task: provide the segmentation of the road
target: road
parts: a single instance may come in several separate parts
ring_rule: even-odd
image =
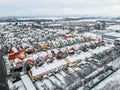
[[[2,53],[2,49],[0,49],[0,90],[8,90],[8,87],[6,79],[7,79],[7,74],[5,65]]]

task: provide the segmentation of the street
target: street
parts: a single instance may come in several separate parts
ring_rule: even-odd
[[[7,80],[6,82],[7,75],[4,62],[2,54],[2,50],[0,50],[0,69],[1,67],[0,72],[0,90],[8,90],[8,89]]]

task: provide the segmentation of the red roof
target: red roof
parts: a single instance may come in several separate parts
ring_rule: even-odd
[[[73,36],[71,35],[64,35],[64,38],[73,38]]]
[[[10,60],[14,60],[15,58],[15,53],[9,53],[8,56],[9,61]]]
[[[10,49],[9,48],[8,53],[14,53],[12,49]]]
[[[16,66],[22,65],[24,63],[20,62],[18,62],[17,61]]]
[[[29,59],[25,62],[30,63],[34,61],[30,59]]]
[[[51,51],[52,55],[55,55],[55,53],[52,49]]]
[[[60,51],[56,54],[58,55],[62,55],[62,52]]]
[[[69,50],[75,50],[73,47]]]

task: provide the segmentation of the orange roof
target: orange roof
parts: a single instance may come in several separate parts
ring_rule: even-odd
[[[8,56],[9,61],[10,60],[14,60],[15,58],[15,53],[9,53]]]
[[[25,57],[25,56],[24,52],[20,53],[16,56],[16,57],[20,59],[24,59]]]
[[[34,61],[30,59],[29,59],[25,62],[30,63]]]

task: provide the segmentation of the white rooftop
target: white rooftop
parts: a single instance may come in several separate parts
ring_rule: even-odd
[[[35,86],[33,84],[28,75],[24,75],[22,76],[21,77],[21,78],[26,88],[26,90],[36,90]]]
[[[34,76],[48,72],[54,69],[56,69],[62,66],[68,64],[63,60],[59,60],[61,61],[57,61],[50,64],[46,64],[45,66],[37,68],[37,70],[35,67],[31,69],[32,75]]]

